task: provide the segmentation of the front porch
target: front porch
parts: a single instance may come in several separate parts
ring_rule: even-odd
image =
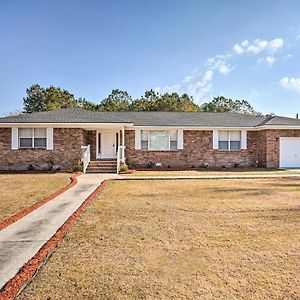
[[[125,126],[116,126],[112,127],[107,127],[88,129],[84,129],[84,144],[86,144],[82,147],[83,153],[83,169],[84,173],[119,173],[120,164],[125,162]]]

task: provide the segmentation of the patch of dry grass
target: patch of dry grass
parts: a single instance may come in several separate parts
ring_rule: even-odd
[[[300,179],[260,179],[258,180],[233,180],[131,181],[111,182],[70,231],[40,273],[17,299],[191,299],[300,299],[300,293],[300,226]]]
[[[296,174],[300,174],[300,172],[295,171],[291,170],[281,170],[255,169],[251,170],[247,169],[225,170],[211,171],[203,169],[204,170],[196,170],[168,171],[153,170],[145,171],[136,171],[131,174],[124,174],[124,176],[213,176],[236,175],[281,175]]]
[[[66,185],[70,180],[70,174],[62,173],[60,174],[16,174],[12,175],[0,174],[0,222],[14,214],[30,206],[48,196]]]

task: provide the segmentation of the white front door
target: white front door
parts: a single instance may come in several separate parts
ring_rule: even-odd
[[[115,152],[116,147],[115,142],[116,144],[116,133],[113,131],[102,131],[101,134],[101,141],[100,145],[101,151],[101,158],[106,159],[115,158],[116,156],[116,150]]]
[[[284,137],[280,138],[280,167],[283,168],[300,168],[300,138],[282,138]]]

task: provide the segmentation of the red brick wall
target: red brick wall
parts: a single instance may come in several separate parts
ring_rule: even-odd
[[[125,138],[127,162],[135,166],[146,167],[148,162],[161,163],[163,167],[167,168],[168,167],[200,167],[204,165],[208,165],[208,167],[233,167],[235,163],[241,166],[255,166],[257,159],[257,132],[253,131],[248,131],[248,149],[239,151],[225,151],[213,150],[213,131],[184,130],[184,149],[175,151],[155,151],[135,150],[135,134],[133,130],[127,130]]]
[[[95,160],[96,158],[96,130],[91,130],[87,131],[88,133],[88,140],[87,144],[91,145],[90,146],[91,156],[91,160]]]
[[[258,166],[262,167],[266,167],[266,147],[267,139],[266,130],[262,130],[264,131],[258,131],[257,134],[257,156]]]
[[[37,170],[47,170],[51,165],[55,169],[68,170],[72,170],[73,163],[81,159],[81,146],[86,144],[86,134],[83,129],[75,128],[54,128],[53,136],[54,140],[54,150],[38,149],[27,149],[11,150],[11,128],[0,128],[0,170],[29,170],[31,165]]]
[[[149,162],[162,163],[162,167],[176,167],[180,168],[201,167],[205,165],[209,167],[231,167],[237,164],[240,166],[255,166],[258,161],[260,166],[271,168],[275,168],[279,167],[279,137],[300,137],[300,130],[276,130],[248,131],[247,138],[248,149],[234,152],[221,151],[212,149],[212,145],[213,135],[212,131],[184,130],[184,149],[175,151],[153,151],[135,150],[134,131],[129,130],[125,132],[126,156],[128,163],[140,167],[146,167]],[[74,162],[81,158],[81,146],[91,144],[91,160],[96,159],[96,130],[88,131],[82,129],[60,128],[54,128],[54,150],[38,149],[27,149],[11,150],[11,128],[0,128],[0,170],[27,170],[31,164],[36,169],[46,170],[50,166],[56,168],[71,170]]]
[[[279,166],[279,138],[282,137],[300,137],[300,130],[266,130],[266,167],[269,168],[278,168]]]

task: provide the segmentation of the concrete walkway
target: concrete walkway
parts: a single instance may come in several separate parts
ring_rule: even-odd
[[[13,277],[16,275],[22,266],[34,256],[38,251],[56,232],[63,224],[81,205],[84,201],[105,179],[115,178],[119,177],[115,174],[87,174],[77,177],[78,183],[73,187],[59,196],[55,200],[50,201],[11,225],[0,231],[0,289]]]

